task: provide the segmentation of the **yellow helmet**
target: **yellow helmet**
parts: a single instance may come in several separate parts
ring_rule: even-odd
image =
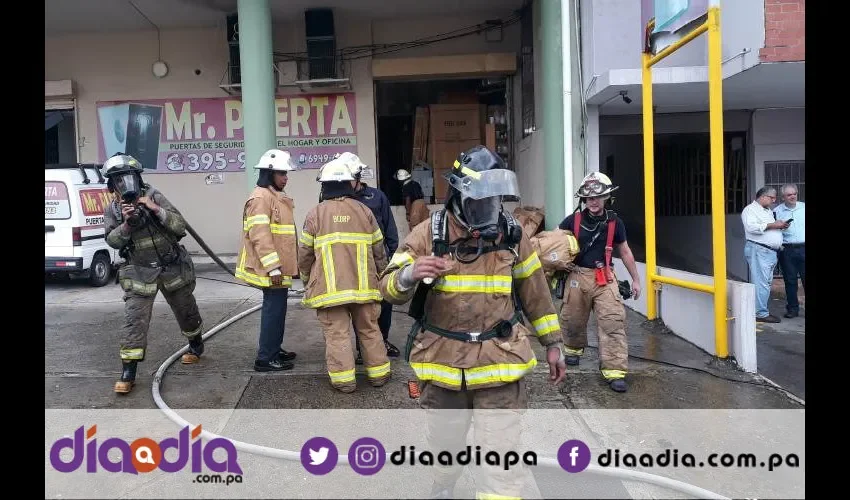
[[[612,182],[608,176],[600,172],[592,172],[584,178],[575,196],[580,198],[597,197],[609,194],[619,188],[619,186],[613,186]]]

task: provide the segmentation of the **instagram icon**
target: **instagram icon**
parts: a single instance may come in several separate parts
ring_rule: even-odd
[[[349,464],[354,471],[362,475],[373,475],[384,467],[386,460],[386,452],[382,444],[373,438],[365,437],[357,440],[350,446],[348,453],[348,460]]]

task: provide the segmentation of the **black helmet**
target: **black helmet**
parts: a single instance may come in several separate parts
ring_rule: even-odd
[[[470,230],[479,231],[483,239],[492,240],[497,239],[499,228],[499,216],[502,210],[502,201],[506,199],[519,199],[519,190],[515,173],[508,169],[502,158],[484,146],[479,145],[461,153],[456,160],[452,169],[446,176],[450,186],[450,190],[447,205],[452,205],[455,212]]]
[[[140,162],[133,157],[122,153],[117,153],[108,159],[103,166],[106,170],[104,174],[107,179],[107,185],[110,190],[118,193],[125,202],[134,202],[141,194],[143,187],[141,176],[143,169]]]

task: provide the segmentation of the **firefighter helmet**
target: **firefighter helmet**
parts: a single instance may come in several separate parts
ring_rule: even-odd
[[[140,162],[133,157],[122,153],[117,153],[103,163],[103,167],[105,170],[104,175],[108,178],[127,172],[132,172],[141,173],[143,169]]]
[[[263,154],[254,169],[262,169],[269,170],[273,172],[286,172],[296,170],[296,166],[292,161],[290,153],[277,149],[270,149]]]
[[[508,170],[502,158],[484,146],[479,145],[461,153],[446,177],[450,186],[449,198],[446,204],[451,204],[459,211],[464,223],[472,230],[479,230],[485,239],[497,236],[499,217],[502,210],[502,200],[516,200],[520,198],[516,174]]]
[[[107,179],[107,186],[111,191],[116,192],[126,202],[133,202],[140,196],[143,189],[141,174],[143,170],[141,163],[132,156],[122,153],[118,153],[107,159],[103,166],[105,170],[104,175]]]
[[[356,180],[358,180],[362,173],[367,167],[356,154],[348,152],[341,153],[337,159],[346,163]]]
[[[317,180],[319,183],[330,182],[352,181],[359,179],[359,171],[353,170],[349,159],[345,158],[341,156],[330,161],[321,167]]]
[[[581,198],[598,197],[607,195],[619,188],[619,186],[613,186],[612,182],[608,176],[600,172],[592,172],[584,178],[576,194],[577,197]]]
[[[394,178],[399,181],[404,181],[411,178],[411,174],[406,170],[404,169],[400,169],[394,174]]]

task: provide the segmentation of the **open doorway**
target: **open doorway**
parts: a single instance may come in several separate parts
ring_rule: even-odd
[[[502,156],[509,168],[513,169],[512,157],[508,77],[429,80],[425,81],[377,81],[375,87],[378,158],[376,175],[380,189],[386,194],[392,205],[403,205],[400,183],[394,179],[395,172],[402,168],[410,171],[423,188],[426,204],[443,203],[446,193],[446,183],[442,176],[451,168],[454,160],[460,152],[479,144],[489,147]]]
[[[75,114],[73,109],[59,109],[57,110],[45,110],[45,163],[49,164],[68,163],[72,164],[77,162],[77,154],[75,144]]]

